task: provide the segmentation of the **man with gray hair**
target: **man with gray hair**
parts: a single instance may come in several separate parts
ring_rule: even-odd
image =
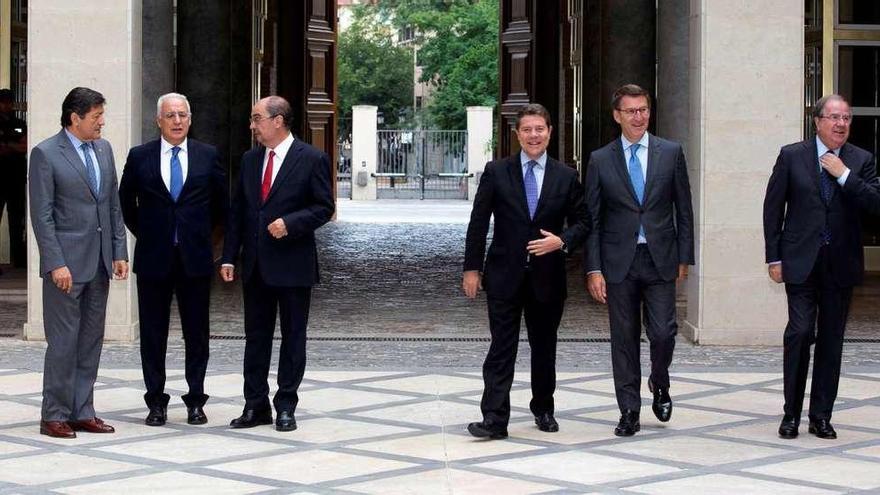
[[[784,415],[778,430],[779,437],[788,439],[797,438],[809,366],[811,345],[816,343],[809,409],[809,433],[825,439],[836,439],[836,433],[830,421],[838,389],[843,339],[853,287],[862,281],[864,267],[860,209],[880,212],[880,198],[874,157],[867,151],[848,143],[852,114],[848,103],[841,95],[828,95],[814,105],[813,118],[815,137],[785,146],[781,149],[768,184],[764,204],[764,235],[769,277],[776,283],[785,283],[789,320],[783,335]]]
[[[158,98],[156,121],[162,137],[130,149],[122,176],[119,192],[125,224],[136,238],[133,267],[137,277],[141,356],[146,391],[144,398],[149,411],[144,423],[150,426],[160,426],[166,423],[169,397],[165,392],[165,358],[169,327],[171,298],[176,295],[185,346],[185,376],[189,391],[182,398],[187,408],[187,423],[204,424],[207,420],[203,407],[208,397],[204,392],[204,382],[209,354],[209,314],[210,288],[214,267],[213,260],[212,229],[223,222],[228,204],[226,175],[216,148],[187,137],[193,117],[185,95],[170,93]]]

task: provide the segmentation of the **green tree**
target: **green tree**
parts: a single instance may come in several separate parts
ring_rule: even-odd
[[[466,127],[466,106],[493,106],[497,105],[498,85],[498,33],[499,13],[497,0],[384,0],[378,3],[378,16],[400,29],[414,28],[417,34],[417,42],[421,47],[418,54],[419,64],[423,67],[422,82],[427,82],[434,88],[428,101],[426,120],[429,125],[447,129],[462,129]]]
[[[340,136],[348,135],[353,105],[366,104],[378,106],[384,117],[386,126],[398,125],[399,115],[409,111],[412,105],[413,79],[412,51],[408,47],[395,45],[393,31],[390,25],[378,17],[378,11],[368,5],[354,7],[353,24],[339,35],[337,72],[339,96]]]

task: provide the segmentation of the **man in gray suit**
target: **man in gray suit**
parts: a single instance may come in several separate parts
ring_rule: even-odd
[[[111,434],[115,429],[96,417],[93,405],[93,391],[102,347],[110,272],[117,279],[126,279],[128,274],[126,235],[118,197],[116,170],[111,145],[100,136],[104,122],[104,97],[94,90],[78,87],[69,92],[62,104],[61,131],[35,146],[30,154],[29,185],[31,219],[40,255],[39,275],[43,280],[43,318],[47,344],[45,361],[40,433],[57,438],[76,438],[76,431]]]
[[[694,264],[693,217],[691,195],[685,159],[681,145],[647,133],[651,107],[649,93],[638,85],[628,84],[618,89],[612,99],[613,117],[621,127],[621,137],[591,154],[586,175],[586,202],[592,223],[585,252],[588,290],[594,299],[609,306],[613,377],[621,417],[614,434],[620,436],[631,436],[640,429],[639,416],[641,401],[640,335],[643,320],[650,343],[651,373],[647,384],[653,395],[652,411],[661,422],[669,421],[672,411],[668,368],[671,362],[677,330],[675,280],[686,277],[689,265]]]

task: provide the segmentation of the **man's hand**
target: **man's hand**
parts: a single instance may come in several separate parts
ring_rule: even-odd
[[[234,279],[234,266],[230,265],[222,265],[219,272],[221,279],[225,282],[232,282]]]
[[[840,158],[833,153],[825,153],[819,160],[822,167],[831,175],[836,178],[841,177],[847,169],[847,168]]]
[[[777,263],[768,265],[768,272],[770,279],[777,283],[782,283],[783,279],[782,264],[780,263]]]
[[[123,280],[127,279],[129,271],[128,262],[125,260],[113,260],[113,273],[114,279],[119,280]]]
[[[688,265],[686,264],[679,264],[678,275],[677,279],[678,281],[682,281],[686,279],[688,275]]]
[[[270,234],[276,239],[280,239],[288,235],[286,225],[283,220],[284,219],[279,218],[274,221],[268,225],[268,230]]]
[[[478,290],[482,288],[481,283],[481,273],[477,270],[468,270],[463,272],[462,287],[466,296],[472,299],[476,297]]]
[[[598,272],[587,274],[586,286],[588,291],[593,298],[593,299],[602,304],[606,304],[607,300],[606,282],[602,273]]]
[[[52,280],[58,289],[65,293],[70,293],[72,288],[72,276],[69,270],[66,266],[62,266],[51,271]]]
[[[563,244],[561,238],[548,231],[542,230],[539,231],[545,237],[542,239],[538,239],[530,241],[527,246],[528,254],[539,256],[553,252],[560,249]]]

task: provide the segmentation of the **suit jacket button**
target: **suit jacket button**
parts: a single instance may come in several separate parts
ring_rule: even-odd
[[[102,228],[100,227],[98,227],[97,229],[97,233],[98,231],[99,233],[102,232]]]

